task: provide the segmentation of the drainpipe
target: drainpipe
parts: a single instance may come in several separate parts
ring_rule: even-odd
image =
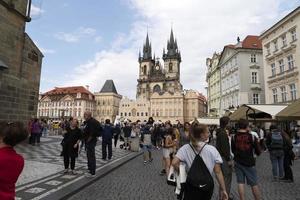
[[[27,15],[26,17],[28,19],[25,21],[30,22],[31,21],[31,17],[30,16],[31,12],[31,8],[32,0],[29,0],[28,3],[28,4],[27,8],[28,6]]]

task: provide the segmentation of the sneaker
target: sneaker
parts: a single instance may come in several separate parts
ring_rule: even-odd
[[[63,172],[63,174],[67,174],[69,171],[69,169],[65,169]]]
[[[153,158],[149,159],[149,162],[152,162],[153,160]]]
[[[89,178],[93,178],[97,176],[94,174],[89,173],[85,173],[85,177]]]
[[[145,166],[147,163],[147,161],[142,162],[144,163]]]
[[[73,175],[77,175],[77,172],[73,170],[71,170],[71,174]]]

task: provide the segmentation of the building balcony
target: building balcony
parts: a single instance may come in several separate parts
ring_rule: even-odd
[[[253,90],[262,90],[260,83],[251,83],[250,87],[252,91]]]
[[[299,73],[298,69],[299,68],[295,67],[291,69],[290,69],[278,74],[275,76],[268,77],[269,80],[266,82],[269,84],[275,83],[275,82],[288,79],[292,77],[297,77]]]

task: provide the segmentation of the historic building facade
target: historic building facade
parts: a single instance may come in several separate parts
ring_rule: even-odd
[[[59,120],[63,118],[75,117],[80,121],[84,121],[84,112],[87,111],[94,113],[95,109],[95,98],[93,94],[86,88],[82,86],[76,86],[72,87],[57,87],[45,93],[40,95],[38,106],[38,117],[53,120]]]
[[[229,45],[225,46],[220,57],[219,62],[219,66],[221,71],[220,82],[221,101],[220,110],[222,115],[228,110],[233,109],[240,105],[245,104],[265,104],[264,81],[264,76],[262,54],[262,45],[260,40],[258,36],[252,36],[248,35],[243,41],[238,40],[237,44],[233,45]]]
[[[263,49],[263,56],[265,79],[266,103],[271,104],[290,102],[299,98],[300,92],[300,75],[299,71],[300,63],[300,33],[300,7],[298,7],[278,22],[263,33],[260,37],[262,41]]]
[[[132,121],[141,120],[146,120],[151,116],[156,120],[164,121],[169,120],[174,123],[178,120],[182,122],[186,121],[190,121],[196,118],[206,115],[206,100],[204,96],[193,90],[184,90],[180,81],[180,71],[181,55],[178,46],[177,41],[174,37],[173,31],[171,30],[170,38],[167,43],[167,49],[163,51],[163,64],[152,55],[152,47],[147,33],[145,45],[143,47],[143,52],[139,54],[139,75],[137,87],[137,95],[136,93],[137,100],[132,100],[125,98],[121,100],[119,113],[121,117],[126,118]]]
[[[128,119],[134,122],[138,120],[142,121],[147,120],[151,116],[150,111],[150,101],[143,99],[141,99],[133,100],[126,97],[125,97],[120,101],[119,112],[119,116],[124,119]]]
[[[152,48],[147,33],[146,41],[143,48],[143,55],[139,54],[139,76],[137,88],[137,99],[141,99],[139,98],[150,100],[151,95],[155,93],[155,92],[160,93],[169,92],[173,93],[182,91],[182,86],[180,82],[180,71],[181,55],[177,43],[176,39],[174,39],[173,31],[171,30],[170,38],[167,44],[167,53],[163,49],[163,54],[164,68],[161,64],[158,59],[156,60],[152,55]]]
[[[4,0],[0,0],[0,79],[0,120],[5,120],[10,121],[19,120],[25,122],[35,115],[36,117],[39,92],[41,68],[43,55],[28,35],[24,32],[26,24],[26,22],[30,22],[29,10],[31,5],[27,0],[18,1]]]
[[[95,97],[95,103],[96,101],[95,108],[95,112],[94,117],[98,120],[102,122],[104,122],[104,120],[109,119],[112,123],[115,121],[117,114],[118,116],[120,101],[122,97],[123,96],[119,95],[114,84],[113,80],[107,80],[103,86],[100,92],[96,93],[94,93]]]
[[[207,78],[206,80],[208,84],[207,91],[207,96],[208,116],[212,117],[216,117],[220,116],[220,81],[221,71],[219,65],[220,54],[216,53],[214,53],[212,57],[213,58],[207,58],[206,62],[207,70]]]

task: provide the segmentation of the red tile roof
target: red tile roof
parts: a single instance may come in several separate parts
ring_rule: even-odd
[[[235,44],[237,45],[230,44],[225,46],[224,48],[229,47],[227,48],[239,49],[237,48],[254,49],[262,49],[262,43],[260,39],[259,40],[259,36],[249,35],[240,43]]]
[[[259,36],[249,35],[242,41],[242,48],[257,49],[262,49],[262,43],[260,39],[259,40]]]
[[[65,94],[63,95],[68,94],[74,94],[81,93],[94,96],[91,92],[84,87],[82,86],[75,86],[71,87],[55,87],[54,89],[47,92],[42,95],[50,95]]]

